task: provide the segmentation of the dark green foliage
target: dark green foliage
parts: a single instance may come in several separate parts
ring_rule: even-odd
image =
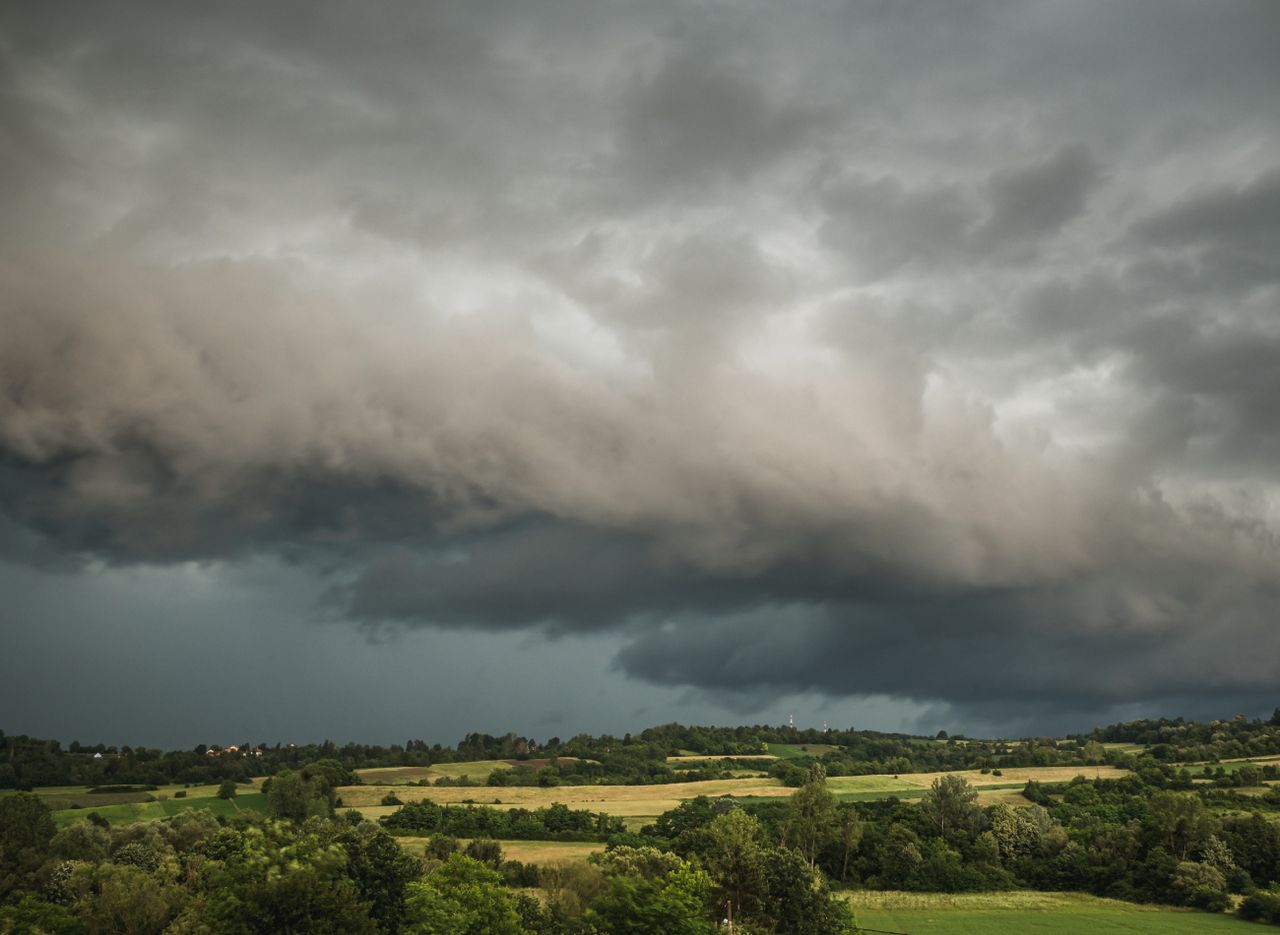
[[[612,935],[713,935],[715,929],[708,917],[706,901],[711,881],[704,875],[685,865],[661,877],[616,876],[610,879],[608,890],[592,904],[587,919]]]
[[[35,794],[21,792],[16,794],[0,797],[0,866],[12,866],[30,857],[41,857],[56,831],[50,810]]]
[[[399,931],[408,884],[417,879],[421,871],[420,862],[405,854],[393,837],[372,823],[362,822],[339,836],[337,840],[347,854],[346,873],[354,883],[360,899],[368,905],[368,913],[381,931],[390,933]]]
[[[49,809],[35,794],[21,792],[0,797],[0,901],[16,890],[21,890],[33,882],[32,877],[46,856],[56,829]]]
[[[406,902],[404,931],[413,935],[526,935],[515,899],[502,884],[501,878],[495,871],[465,856],[455,855],[430,873],[422,882],[411,884]]]
[[[446,860],[459,850],[459,843],[457,839],[451,836],[437,833],[431,835],[424,848],[424,856],[440,860]]]
[[[266,932],[304,932],[319,935],[374,935],[378,930],[367,905],[360,900],[358,889],[350,879],[331,875],[322,868],[305,866],[277,876],[257,879],[237,887],[230,899],[225,892],[213,901],[209,918],[216,931],[230,935],[255,935]]]
[[[625,829],[621,819],[602,813],[571,809],[559,804],[533,810],[518,808],[505,811],[484,806],[441,806],[425,801],[406,805],[379,821],[390,830],[420,834],[441,833],[457,837],[527,840],[558,840],[603,841]]]
[[[43,933],[47,935],[84,935],[87,931],[85,924],[73,911],[64,906],[51,903],[34,896],[27,896],[14,904],[0,907],[0,935],[19,935],[23,933]]]
[[[765,883],[762,916],[769,926],[769,930],[780,935],[839,935],[855,932],[852,915],[844,904],[831,896],[820,878],[806,863],[802,855],[790,849],[775,849],[765,854],[763,862],[763,876]]]
[[[469,842],[464,851],[465,856],[496,869],[502,864],[502,850],[498,841],[485,838],[480,838]]]
[[[300,822],[310,817],[324,817],[332,814],[334,807],[332,787],[327,785],[324,776],[308,776],[302,772],[285,771],[272,778],[264,786],[267,795],[270,814],[274,817]]]
[[[1280,888],[1274,886],[1265,890],[1255,890],[1246,895],[1238,910],[1238,915],[1246,920],[1270,923],[1274,925],[1280,925]]]
[[[232,780],[228,779],[222,781],[217,792],[218,799],[228,800],[235,797],[237,793],[236,783]]]

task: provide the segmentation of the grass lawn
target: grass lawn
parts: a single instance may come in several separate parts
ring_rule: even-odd
[[[855,892],[847,896],[860,924],[866,928],[917,935],[928,932],[937,935],[1075,935],[1079,933],[1148,933],[1152,935],[1199,935],[1205,933],[1260,931],[1256,925],[1225,915],[1132,904],[1077,894],[1024,892],[950,895],[946,894]]]

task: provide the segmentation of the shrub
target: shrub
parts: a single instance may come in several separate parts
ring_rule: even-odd
[[[464,852],[465,856],[496,868],[502,863],[502,849],[497,840],[480,838],[472,841],[468,844]]]
[[[458,840],[452,836],[441,834],[433,834],[428,840],[424,849],[424,856],[442,860],[446,860],[459,850]]]
[[[1273,886],[1266,890],[1255,890],[1247,894],[1236,912],[1240,917],[1247,920],[1280,924],[1280,888]]]

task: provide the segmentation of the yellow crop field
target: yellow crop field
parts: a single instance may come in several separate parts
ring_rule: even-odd
[[[977,770],[899,774],[898,779],[913,786],[929,787],[935,779],[944,776],[962,776],[976,788],[1025,783],[1032,779],[1042,782],[1067,782],[1081,774],[1088,779],[1117,779],[1131,774],[1128,770],[1107,766],[1059,766],[1055,767],[1043,767],[1007,768],[1002,770],[1002,775],[984,774]]]
[[[698,795],[768,798],[789,797],[794,790],[769,777],[747,778],[649,785],[590,785],[547,787],[432,786],[422,787],[384,783],[342,787],[337,791],[345,808],[354,808],[370,820],[392,813],[397,806],[382,806],[383,796],[394,793],[403,803],[429,801],[442,804],[534,809],[560,803],[572,808],[606,813],[626,819],[634,828]],[[1002,802],[1015,805],[1028,804],[1018,790],[1029,778],[1045,782],[1066,782],[1078,775],[1094,778],[1115,779],[1129,774],[1127,770],[1105,767],[1034,767],[1005,769],[1000,776],[973,771],[909,773],[828,778],[829,788],[839,796],[861,800],[897,795],[918,798],[938,777],[951,775],[965,778],[978,791],[983,804]]]
[[[337,790],[344,806],[355,808],[372,818],[381,813],[381,800],[387,793],[394,793],[403,802],[431,801],[440,804],[471,804],[495,807],[520,807],[532,809],[559,803],[571,808],[602,812],[623,817],[654,817],[677,806],[683,801],[701,795],[712,797],[727,795],[776,797],[789,795],[792,790],[771,779],[751,778],[697,782],[628,786],[618,785],[562,786],[547,788],[535,787],[411,787],[388,785],[347,786]]]

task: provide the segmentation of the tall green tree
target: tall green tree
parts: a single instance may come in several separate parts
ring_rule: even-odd
[[[716,885],[716,905],[731,904],[735,918],[741,918],[756,911],[764,889],[763,832],[758,820],[738,808],[714,819],[708,828],[707,845],[703,858],[707,869]]]
[[[1144,831],[1152,846],[1160,846],[1180,861],[1184,861],[1206,844],[1211,837],[1219,830],[1218,823],[1206,808],[1201,798],[1193,793],[1161,791],[1152,795],[1147,804],[1147,817],[1144,823]]]
[[[607,891],[592,904],[585,918],[612,935],[714,935],[716,929],[708,919],[708,898],[712,887],[708,875],[683,862],[676,870],[662,877],[652,878],[624,876],[611,878]]]
[[[360,898],[369,905],[369,914],[377,924],[380,931],[388,933],[398,932],[403,918],[408,885],[421,875],[421,866],[418,860],[405,853],[394,837],[367,820],[342,833],[337,840],[347,854],[347,874],[355,884]]]
[[[0,796],[0,899],[16,889],[24,887],[27,876],[35,871],[44,859],[56,830],[50,809],[34,793],[20,792],[14,795]]]
[[[852,804],[847,804],[838,809],[839,813],[837,822],[839,842],[841,846],[841,866],[840,881],[845,881],[848,877],[848,868],[850,859],[861,843],[864,831],[862,822],[857,810]]]
[[[329,791],[325,788],[322,780],[306,777],[301,773],[286,770],[271,778],[266,788],[269,809],[272,816],[300,823],[311,817],[326,817],[332,813],[332,803]]]
[[[945,775],[935,779],[921,801],[922,808],[938,829],[939,833],[945,836],[949,829],[969,828],[978,815],[978,794],[963,776]]]
[[[818,853],[833,837],[835,832],[834,821],[837,800],[827,787],[825,769],[818,763],[810,767],[807,779],[790,798],[787,818],[784,826],[783,839],[785,844],[796,849],[806,860],[811,868],[815,866]]]
[[[421,882],[409,884],[402,930],[406,935],[529,935],[521,924],[515,901],[510,892],[503,884],[499,874],[477,861],[461,855],[454,855]]]
[[[767,852],[764,859],[764,891],[763,908],[760,920],[768,931],[777,935],[854,935],[857,930],[852,914],[846,905],[827,890],[820,872],[805,863],[805,859],[796,851],[777,847]]]

